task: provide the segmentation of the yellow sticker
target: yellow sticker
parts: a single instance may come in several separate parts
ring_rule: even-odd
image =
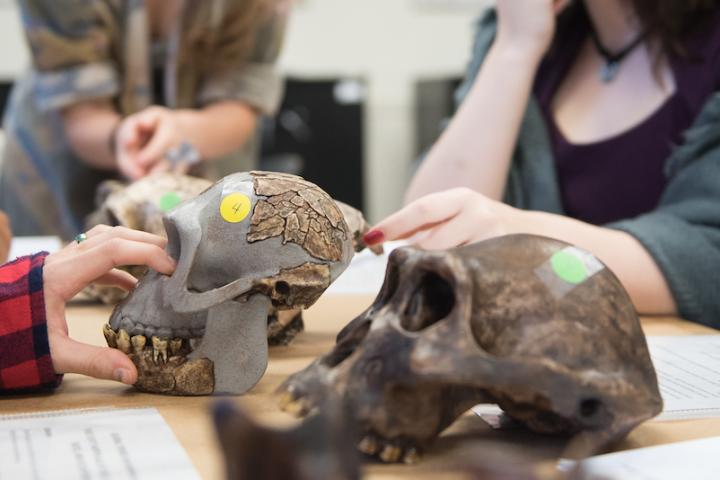
[[[220,214],[225,221],[232,223],[238,223],[245,219],[249,214],[251,207],[251,201],[249,197],[240,193],[233,193],[224,197],[221,202],[220,209]]]

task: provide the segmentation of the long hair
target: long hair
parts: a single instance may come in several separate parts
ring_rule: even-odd
[[[706,27],[708,23],[720,6],[720,0],[629,0],[634,12],[637,16],[649,44],[657,48],[652,49],[659,53],[670,55],[688,56],[684,43],[688,34]],[[588,13],[582,0],[575,0],[558,18],[556,41],[557,47],[562,48],[558,43],[562,41],[566,32],[574,29],[578,22],[587,23],[590,29]]]
[[[712,15],[720,6],[720,0],[631,0],[634,11],[642,25],[648,37],[657,41],[664,52],[684,56],[689,53],[685,51],[683,40],[686,35],[697,29],[705,27]]]

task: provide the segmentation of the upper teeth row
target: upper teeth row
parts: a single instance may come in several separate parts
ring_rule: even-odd
[[[103,332],[107,342],[110,347],[118,349],[124,353],[128,354],[132,353],[139,355],[144,351],[147,341],[147,337],[140,335],[135,335],[131,337],[126,330],[121,329],[116,333],[107,323],[103,327]],[[168,359],[168,346],[171,357],[180,354],[184,340],[179,338],[170,339],[151,336],[153,362],[158,363],[166,363]]]
[[[417,462],[420,458],[420,454],[417,448],[411,447],[406,449],[392,441],[384,440],[371,433],[364,436],[357,445],[359,451],[368,455],[376,455],[383,461],[387,463],[394,463],[401,460],[407,464],[412,464]],[[279,399],[280,409],[297,416],[303,416],[309,413],[311,407],[304,396],[298,392],[294,385],[289,385]]]
[[[407,464],[412,464],[417,462],[420,457],[419,451],[415,448],[411,447],[405,450],[400,446],[390,441],[385,441],[380,439],[374,435],[368,434],[361,439],[357,446],[358,450],[368,455],[377,455],[383,461],[387,463],[394,463],[401,460]]]
[[[162,338],[199,338],[204,336],[205,327],[191,328],[177,328],[173,329],[166,327],[156,327],[151,325],[147,325],[137,322],[124,315],[117,324],[113,323],[118,332],[123,329],[131,336],[144,335],[147,339],[155,336]]]

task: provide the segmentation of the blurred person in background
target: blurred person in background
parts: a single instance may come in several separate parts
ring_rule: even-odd
[[[720,0],[497,0],[497,6],[480,20],[469,72],[458,93],[459,108],[445,131],[429,152],[407,191],[408,206],[376,225],[364,238],[368,244],[416,235],[417,245],[431,249],[448,248],[510,233],[531,233],[560,239],[593,252],[617,274],[629,293],[639,313],[675,315],[720,328],[720,168]]]
[[[254,155],[247,153],[253,141],[259,115],[273,115],[281,99],[282,85],[274,64],[280,50],[286,15],[282,0],[211,0],[190,2],[179,0],[20,0],[22,19],[32,56],[32,70],[15,84],[5,118],[7,139],[0,177],[0,207],[7,212],[16,235],[53,234],[69,240],[83,230],[84,218],[93,209],[96,186],[102,181],[115,176],[135,180],[155,172],[171,170],[184,172],[191,168],[212,179],[234,171],[253,169]]]

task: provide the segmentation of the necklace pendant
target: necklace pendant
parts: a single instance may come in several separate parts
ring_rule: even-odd
[[[608,83],[612,81],[615,77],[619,68],[619,61],[608,61],[601,67],[600,74],[600,78],[603,83]]]

